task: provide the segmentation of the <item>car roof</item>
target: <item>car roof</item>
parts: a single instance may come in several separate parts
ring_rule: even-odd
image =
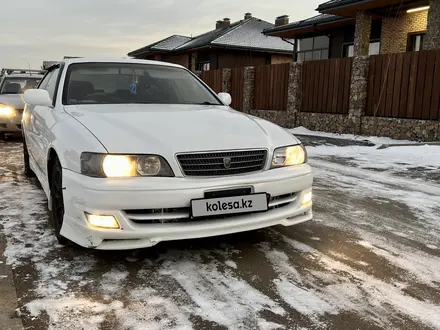
[[[122,57],[109,58],[103,57],[97,58],[75,58],[65,59],[59,62],[67,65],[81,63],[120,63],[143,64],[156,65],[163,66],[183,68],[183,66],[177,64],[159,61],[141,59],[137,59]]]
[[[13,78],[43,78],[44,76],[45,75],[35,74],[23,73],[19,73],[15,74],[13,73],[11,74],[3,76],[6,78],[12,77]]]

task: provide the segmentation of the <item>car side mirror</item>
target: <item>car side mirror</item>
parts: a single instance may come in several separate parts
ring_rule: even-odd
[[[23,96],[25,103],[26,103],[33,106],[40,106],[53,107],[52,100],[47,90],[41,89],[29,89],[24,92],[24,96]]]
[[[228,93],[219,93],[218,96],[223,103],[227,106],[228,106],[232,103],[232,99],[230,94]]]

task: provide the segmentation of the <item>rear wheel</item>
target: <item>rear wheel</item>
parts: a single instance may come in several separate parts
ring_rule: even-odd
[[[62,170],[61,165],[57,157],[53,162],[50,173],[50,182],[51,204],[52,208],[51,213],[51,219],[55,230],[55,234],[57,239],[60,244],[65,245],[69,244],[70,241],[61,235],[60,232],[63,224],[64,212],[63,190],[62,187]]]
[[[30,167],[29,159],[29,155],[26,142],[23,136],[23,147],[24,165],[24,173],[26,177],[35,177],[35,174]]]

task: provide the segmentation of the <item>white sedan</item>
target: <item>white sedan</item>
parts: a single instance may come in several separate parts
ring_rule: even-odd
[[[312,220],[312,186],[313,178],[305,150],[300,141],[286,131],[273,123],[230,109],[231,97],[225,93],[216,94],[190,71],[178,65],[152,61],[127,59],[106,60],[81,58],[65,60],[50,68],[38,89],[27,90],[24,95],[26,104],[23,119],[25,173],[29,176],[36,175],[46,193],[57,238],[61,244],[73,242],[83,247],[114,250],[150,247],[162,241],[207,237],[253,230],[278,225],[289,226]]]

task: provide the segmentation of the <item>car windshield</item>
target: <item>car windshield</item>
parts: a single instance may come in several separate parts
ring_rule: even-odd
[[[42,78],[40,77],[6,77],[3,82],[0,94],[22,94],[28,89],[32,89],[36,88]]]
[[[182,68],[158,65],[123,63],[81,63],[69,65],[63,99],[63,103],[67,105],[78,104],[125,104],[129,103],[152,104],[195,104],[222,105],[217,98],[190,73]]]

